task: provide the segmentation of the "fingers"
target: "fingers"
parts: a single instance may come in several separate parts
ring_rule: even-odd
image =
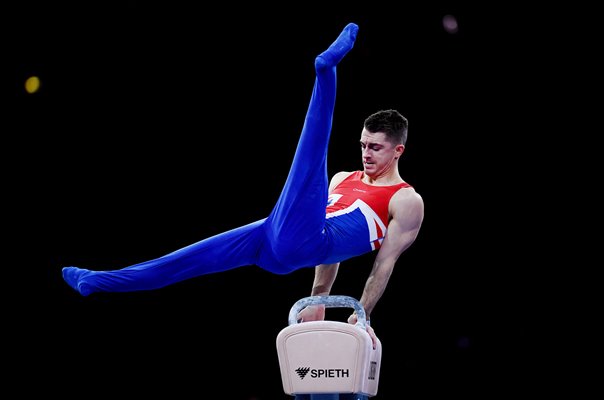
[[[371,338],[374,351],[377,347],[377,337],[372,327],[368,326],[367,325],[367,330]]]

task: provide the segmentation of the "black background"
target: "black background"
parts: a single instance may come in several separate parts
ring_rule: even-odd
[[[11,258],[6,277],[8,343],[17,356],[9,358],[11,380],[25,392],[43,390],[45,394],[182,398],[287,399],[281,385],[275,342],[294,302],[311,293],[312,267],[279,277],[253,266],[197,278],[156,291],[80,296],[61,280],[61,267],[71,265],[94,269],[114,269],[154,258],[217,233],[263,218],[270,212],[286,177],[312,90],[314,57],[329,46],[349,21],[360,25],[357,44],[338,67],[338,94],[328,162],[330,173],[361,168],[358,142],[364,117],[381,108],[397,108],[410,120],[409,139],[400,167],[402,176],[425,198],[425,219],[419,238],[399,261],[389,285],[371,318],[384,349],[378,399],[409,399],[477,395],[483,398],[539,389],[534,376],[542,361],[539,340],[532,332],[547,312],[541,283],[540,238],[548,228],[536,197],[540,164],[535,152],[542,137],[535,101],[551,91],[540,71],[547,48],[547,31],[533,27],[554,24],[539,13],[521,13],[497,5],[468,7],[460,2],[413,4],[330,5],[308,2],[299,5],[153,4],[132,1],[115,4],[102,2],[73,5],[25,3],[9,12],[8,71],[3,92],[9,94],[5,140],[7,245]],[[332,293],[360,297],[374,254],[343,262]],[[30,96],[22,87],[31,74],[41,77],[41,90]],[[448,13],[458,18],[459,30],[455,35],[443,30],[442,17]]]

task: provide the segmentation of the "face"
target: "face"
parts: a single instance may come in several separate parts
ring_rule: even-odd
[[[373,178],[378,178],[387,175],[393,168],[397,168],[397,160],[405,150],[402,144],[395,145],[388,141],[386,135],[380,132],[376,133],[372,133],[363,128],[360,141],[364,171],[367,175]]]

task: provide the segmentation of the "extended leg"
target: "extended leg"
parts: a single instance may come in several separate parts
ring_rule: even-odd
[[[324,227],[328,192],[327,153],[332,124],[336,95],[336,66],[353,47],[359,27],[351,22],[344,29],[334,43],[315,59],[316,77],[309,106],[295,156],[283,190],[274,209],[268,218],[267,235],[277,258],[292,265],[308,266],[308,259],[295,259],[301,255],[313,254],[318,256],[328,250],[325,243],[321,240],[317,241]],[[301,251],[301,246],[305,246],[305,251]],[[308,243],[307,239],[316,239]]]
[[[84,296],[97,292],[125,292],[156,289],[181,281],[206,274],[223,271],[242,266],[255,264],[259,246],[261,245],[262,230],[258,229],[265,220],[261,220],[208,238],[156,259],[144,262],[117,270],[101,271],[94,271],[71,266],[63,268],[63,278],[70,286]]]
[[[318,242],[310,252],[298,252],[298,244],[305,238],[320,236],[324,222],[327,197],[327,180],[326,157],[335,101],[336,81],[336,66],[353,46],[358,29],[357,25],[349,24],[331,46],[316,58],[315,65],[317,76],[301,136],[285,187],[273,211],[266,222],[270,221],[270,227],[263,230],[263,220],[211,237],[159,258],[116,270],[104,271],[95,271],[71,266],[63,268],[63,279],[74,289],[85,296],[95,292],[124,292],[156,289],[190,278],[243,266],[256,264],[270,271],[281,273],[309,264],[309,255],[322,258],[321,253],[326,251],[323,240]],[[298,255],[304,254],[304,259],[289,258],[290,254]],[[265,234],[270,244],[265,246]]]

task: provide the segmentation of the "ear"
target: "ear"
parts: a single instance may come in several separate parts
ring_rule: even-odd
[[[403,153],[405,149],[405,146],[401,144],[398,144],[397,146],[396,144],[395,151],[397,155],[396,158],[399,158]]]

